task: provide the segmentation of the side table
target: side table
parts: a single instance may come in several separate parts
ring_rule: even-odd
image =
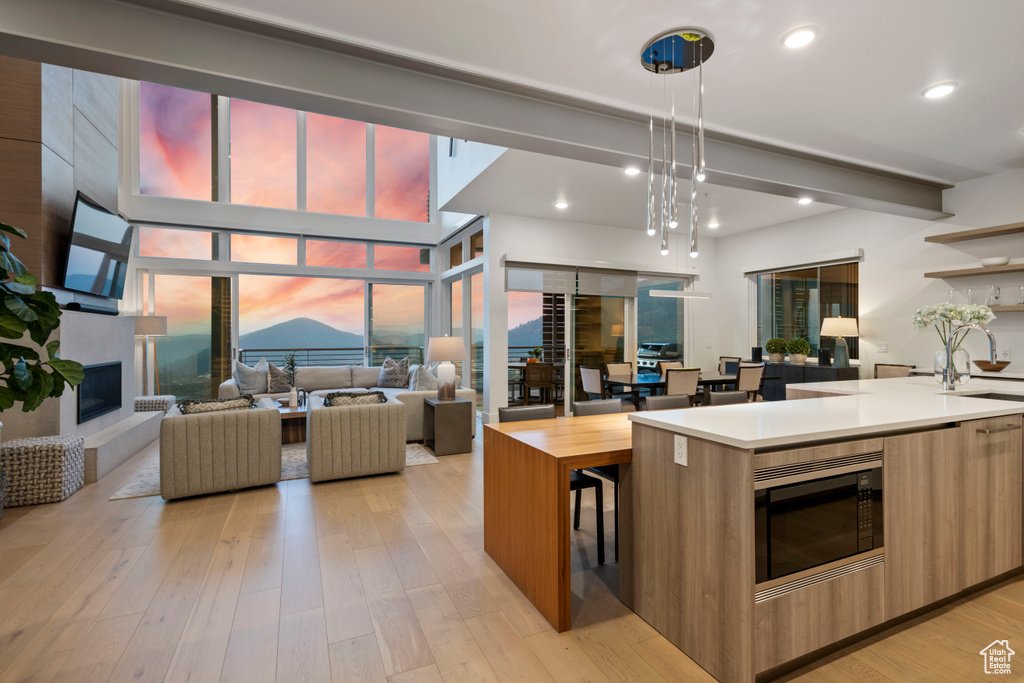
[[[474,403],[464,398],[456,398],[452,400],[442,400],[435,397],[424,399],[424,445],[432,447],[437,456],[461,453],[468,453],[472,451],[472,427],[474,416]]]
[[[278,409],[281,414],[282,422],[282,445],[302,442],[306,441],[306,422],[307,408],[305,405],[292,408],[286,405],[279,405]]]

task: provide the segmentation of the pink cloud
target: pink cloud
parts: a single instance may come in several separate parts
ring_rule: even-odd
[[[543,312],[543,295],[538,293],[520,292],[508,292],[508,329],[510,330],[524,323],[540,318]]]
[[[191,230],[183,230],[142,226],[139,233],[140,247],[140,257],[157,257],[208,260],[212,259],[212,233],[208,232]]]
[[[379,244],[374,247],[374,269],[414,272],[430,272],[430,263],[421,263],[421,249],[417,247],[409,247]]]
[[[231,260],[237,262],[260,263],[288,265],[297,265],[297,240],[293,238],[254,235],[232,234],[230,238],[231,250]]]
[[[313,240],[306,240],[306,264],[312,266],[366,269],[367,263],[366,244],[356,243]]]
[[[243,100],[232,99],[230,107],[231,149],[231,203],[296,210],[297,182],[297,111]]]
[[[239,334],[245,334],[296,318],[308,317],[340,330],[362,335],[364,328],[364,284],[362,280],[246,275],[239,275]]]
[[[428,222],[427,204],[430,178],[429,135],[421,133],[378,125],[375,129],[375,217],[420,222]]]
[[[366,123],[311,113],[306,114],[307,181],[307,211],[356,216],[366,216]]]
[[[141,82],[140,88],[140,190],[142,194],[209,201],[212,197],[211,142],[211,95],[151,83]]]

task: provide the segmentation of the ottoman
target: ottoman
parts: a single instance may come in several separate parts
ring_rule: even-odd
[[[138,396],[134,398],[134,412],[150,412],[154,411],[167,412],[176,402],[176,396],[172,395],[155,395],[151,396]]]
[[[0,468],[6,472],[8,478],[5,507],[12,507],[61,502],[84,485],[84,437],[76,436],[37,437],[0,443]]]

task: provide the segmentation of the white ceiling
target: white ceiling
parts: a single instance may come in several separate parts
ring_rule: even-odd
[[[651,109],[651,93],[670,83],[688,95],[692,76],[652,77],[639,66],[639,52],[647,40],[669,29],[694,25],[712,33],[717,49],[705,67],[706,121],[710,129],[940,181],[955,182],[1024,166],[1024,44],[1018,33],[1024,22],[1024,2],[1013,0],[860,0],[856,3],[803,0],[708,0],[687,4],[610,0],[551,2],[547,0],[433,0],[389,0],[384,2],[320,0],[286,3],[275,0],[187,0],[200,5],[377,48],[387,48],[415,58],[641,112]],[[780,45],[784,33],[807,24],[819,28],[819,38],[804,50],[792,51]],[[944,100],[927,100],[919,94],[929,85],[944,81],[958,81],[960,88]]]
[[[619,168],[509,149],[444,205],[443,210],[474,214],[495,213],[644,230],[646,226],[647,174],[628,176]],[[698,196],[698,221],[702,234],[709,237],[720,237],[836,210],[842,208],[823,204],[799,205],[794,199],[701,183]],[[566,210],[557,209],[553,203],[563,199],[571,204]],[[689,180],[682,184],[681,196],[684,200],[689,191]],[[680,205],[680,221],[685,228],[686,206]],[[720,223],[719,229],[707,229],[705,225],[713,220]],[[661,176],[655,176],[656,185],[660,188]]]

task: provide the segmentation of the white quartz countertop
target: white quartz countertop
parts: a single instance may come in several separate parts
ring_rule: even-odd
[[[642,424],[741,448],[762,449],[903,431],[946,423],[1024,413],[1024,402],[971,398],[969,394],[992,392],[1024,396],[1024,386],[1017,388],[1011,383],[999,380],[973,379],[954,393],[945,394],[933,377],[919,377],[813,383],[794,385],[802,389],[838,394],[832,397],[633,413],[629,419]]]

